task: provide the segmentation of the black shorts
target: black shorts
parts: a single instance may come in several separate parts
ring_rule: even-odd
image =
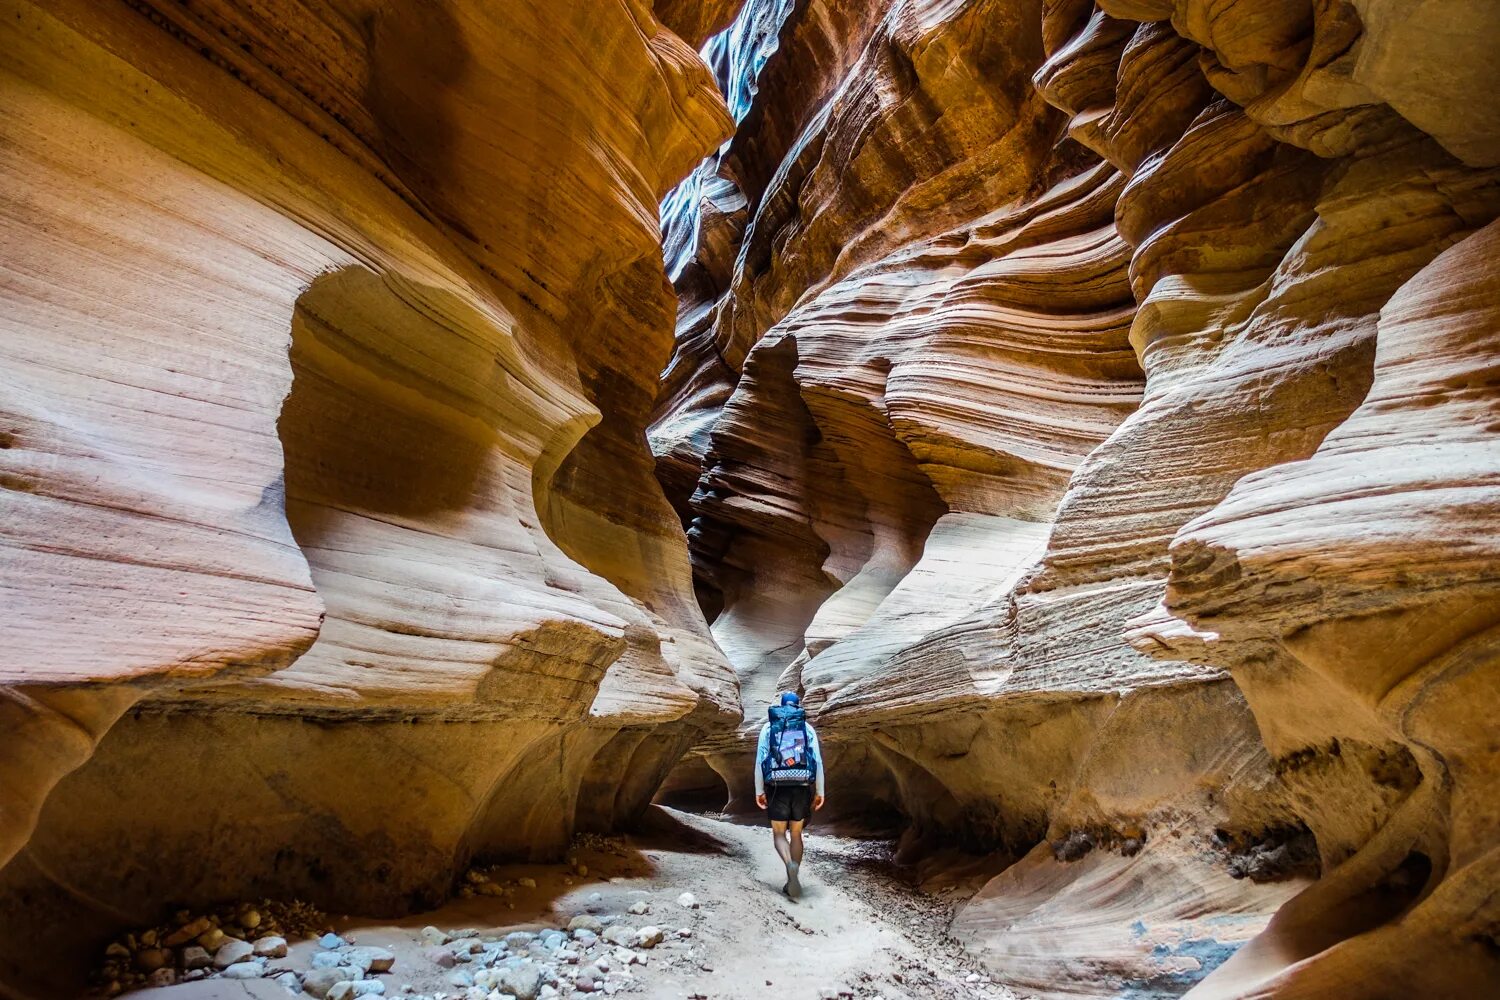
[[[769,819],[773,821],[784,822],[790,821],[805,822],[811,817],[814,792],[814,785],[771,785],[767,790]]]

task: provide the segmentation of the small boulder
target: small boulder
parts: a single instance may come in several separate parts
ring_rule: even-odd
[[[525,950],[536,937],[533,933],[525,931],[516,931],[505,935],[503,939],[504,946],[509,950],[518,951]]]
[[[644,915],[650,912],[649,904],[643,900],[637,900],[628,908],[628,912],[633,915]]]
[[[620,946],[632,944],[636,937],[636,929],[620,924],[615,924],[605,928],[601,936],[606,943]]]
[[[201,917],[184,924],[161,941],[163,945],[169,947],[176,947],[186,943],[198,937],[211,929],[211,923],[207,917]]]
[[[343,953],[347,963],[371,973],[382,973],[389,972],[395,961],[395,954],[386,948],[362,946],[349,949]]]
[[[451,969],[457,964],[457,960],[451,950],[438,946],[434,946],[424,949],[422,956],[439,967]]]
[[[261,978],[266,972],[265,960],[250,960],[229,966],[222,971],[223,978],[244,980]]]
[[[536,888],[537,884],[534,878],[528,877],[522,877],[516,880],[518,885],[525,888]]]
[[[636,934],[635,947],[650,949],[661,943],[664,939],[664,933],[660,928],[653,926],[647,926],[639,929]]]
[[[141,950],[135,956],[135,963],[141,971],[151,973],[164,968],[168,963],[171,954],[164,949],[152,947]]]
[[[211,952],[215,952],[228,938],[222,930],[216,927],[211,927],[196,938],[196,944]]]
[[[451,936],[438,928],[430,925],[421,929],[418,936],[422,943],[429,945],[442,945],[447,943],[452,940]]]
[[[1062,862],[1072,862],[1081,859],[1093,850],[1096,845],[1093,835],[1085,830],[1073,830],[1065,837],[1060,840],[1052,842],[1051,847],[1056,860]]]
[[[255,955],[270,958],[278,958],[285,957],[288,952],[288,944],[285,938],[272,935],[262,937],[254,941],[252,946]]]
[[[460,988],[466,988],[474,985],[474,978],[472,974],[466,970],[458,970],[449,974],[447,979],[450,984]]]
[[[191,970],[205,968],[212,964],[212,958],[207,950],[196,945],[191,945],[184,948],[181,953],[181,962],[184,970]]]
[[[596,916],[588,914],[578,914],[569,921],[568,928],[570,932],[587,931],[597,934],[604,928],[601,922]]]
[[[382,996],[385,991],[384,983],[379,980],[346,980],[335,984],[328,992],[326,1000],[353,1000],[353,998],[369,996]]]
[[[171,986],[177,984],[177,974],[175,970],[163,967],[158,969],[151,973],[147,980],[148,986],[157,987]]]
[[[321,968],[310,971],[303,979],[303,989],[305,993],[323,1000],[334,986],[341,982],[358,980],[361,974],[358,969],[351,967],[335,967],[333,968]]]
[[[541,984],[540,970],[529,960],[512,967],[498,970],[493,982],[494,987],[502,993],[509,994],[519,1000],[536,1000]]]
[[[348,944],[343,938],[336,934],[329,932],[321,936],[318,940],[319,947],[326,950],[332,950],[344,947]]]
[[[248,942],[232,939],[226,941],[214,952],[213,965],[220,970],[225,970],[234,965],[250,961],[254,956],[254,947]]]
[[[677,904],[683,908],[694,909],[698,909],[700,905],[692,892],[684,892],[677,897]]]

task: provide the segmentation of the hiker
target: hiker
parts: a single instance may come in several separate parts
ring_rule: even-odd
[[[755,773],[756,801],[759,807],[768,811],[776,851],[786,867],[787,880],[783,890],[791,899],[799,899],[801,892],[798,872],[803,855],[802,831],[812,812],[821,808],[825,800],[824,772],[817,733],[807,721],[797,693],[787,692],[780,695],[780,705],[768,708],[769,721],[762,727],[759,737]]]

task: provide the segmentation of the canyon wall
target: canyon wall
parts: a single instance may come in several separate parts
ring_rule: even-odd
[[[580,829],[610,828],[637,814],[685,747],[740,716],[735,681],[696,608],[682,529],[656,481],[644,430],[672,341],[674,298],[663,272],[656,205],[730,130],[731,121],[703,61],[640,0],[387,3],[369,0],[179,3],[5,1],[0,12],[0,596],[0,994],[62,996],[104,934],[157,919],[160,907],[266,895],[304,898],[341,911],[398,913],[442,900],[472,856],[548,856]],[[679,2],[663,13],[687,34],[715,31],[734,10]]]
[[[910,819],[908,846],[961,842],[1015,859],[958,914],[953,929],[1001,980],[1040,996],[1483,997],[1500,987],[1496,717],[1496,397],[1500,116],[1491,105],[1500,14],[1484,3],[1186,0],[802,0],[776,19],[754,2],[721,41],[743,55],[715,64],[725,93],[740,93],[767,20],[778,34],[732,141],[668,203],[679,303],[677,344],[650,432],[660,480],[687,528],[699,597],[743,687],[741,730],[704,740],[667,782],[667,796],[717,794],[733,810],[750,809],[750,740],[774,691],[799,687],[830,750],[830,811],[894,804]]]
[[[956,915],[952,931],[1004,982],[1040,997],[1482,997],[1500,990],[1500,677],[1499,445],[1500,278],[1499,8],[1479,0],[550,0],[0,1],[0,927],[0,994],[62,996],[76,960],[121,926],[153,922],[161,907],[280,895],[373,915],[433,905],[472,858],[554,855],[573,833],[628,823],[657,792],[751,810],[749,740],[777,689],[802,689],[828,747],[831,816],[898,811],[910,855],[957,843],[1010,862]]]

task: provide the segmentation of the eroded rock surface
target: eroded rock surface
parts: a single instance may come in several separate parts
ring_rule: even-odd
[[[0,977],[13,989],[54,997],[63,989],[39,955],[89,944],[106,926],[154,921],[165,900],[190,905],[264,894],[307,897],[342,910],[398,912],[442,899],[469,856],[554,852],[578,828],[609,828],[642,808],[682,748],[738,714],[734,680],[696,610],[681,527],[656,482],[643,431],[671,345],[674,301],[663,274],[656,203],[729,133],[730,119],[700,58],[643,3],[228,3],[6,3],[0,15],[4,339],[0,346],[1,523],[0,784]],[[669,18],[700,17],[704,34],[734,12],[676,3]]]
[[[812,0],[789,17],[736,135],[703,183],[696,258],[679,269],[678,344],[651,433],[661,479],[687,523],[700,596],[745,691],[742,733],[702,743],[667,787],[703,797],[721,780],[732,809],[749,807],[746,741],[777,688],[802,688],[833,755],[833,796],[895,795],[920,837],[1010,851],[1019,861],[971,902],[954,926],[1002,980],[1044,996],[1481,995],[1500,982],[1492,935],[1500,910],[1475,887],[1494,882],[1496,784],[1480,718],[1493,718],[1493,476],[1494,273],[1495,115],[1474,105],[1495,71],[1471,39],[1500,37],[1486,5],[1148,0],[854,3]]]
[[[899,812],[909,854],[958,843],[1011,862],[955,916],[953,930],[1002,987],[1044,997],[1480,997],[1500,990],[1500,765],[1494,750],[1500,566],[1495,357],[1500,351],[1500,146],[1493,5],[1466,0],[512,0],[497,2],[0,0],[0,595],[0,992],[51,997],[71,988],[69,965],[39,960],[160,922],[162,906],[298,896],[338,910],[389,915],[437,904],[471,860],[556,854],[572,833],[625,823],[657,793],[751,810],[748,742],[777,689],[802,689],[828,747],[833,813]]]

